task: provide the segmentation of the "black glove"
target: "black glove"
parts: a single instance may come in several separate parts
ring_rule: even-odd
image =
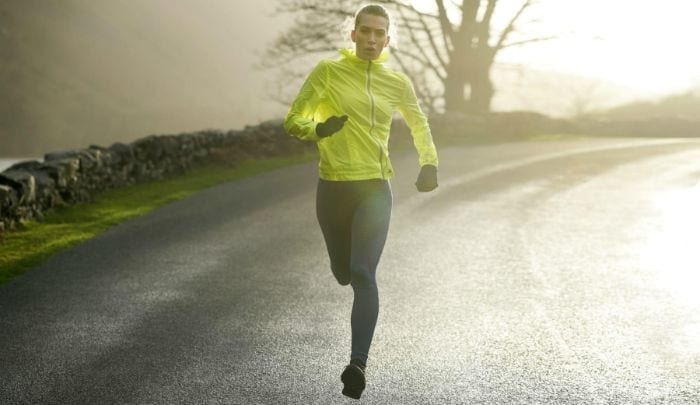
[[[437,167],[432,165],[423,165],[417,179],[415,184],[419,192],[428,192],[433,190],[438,187],[437,176]]]
[[[344,125],[348,118],[347,114],[342,116],[332,116],[328,118],[325,122],[317,124],[316,129],[316,133],[319,137],[324,138],[332,135],[339,131]]]

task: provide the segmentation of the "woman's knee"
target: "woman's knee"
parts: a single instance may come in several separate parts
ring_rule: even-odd
[[[362,267],[351,268],[351,283],[353,287],[362,288],[368,288],[376,286],[376,282],[375,275],[368,268]]]

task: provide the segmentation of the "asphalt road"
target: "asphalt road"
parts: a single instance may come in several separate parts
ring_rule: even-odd
[[[368,366],[368,386],[360,402],[371,404],[559,403],[700,403],[700,148],[700,141],[608,139],[526,143],[441,149],[440,189],[421,195],[412,188],[417,172],[416,153],[395,154],[394,209],[387,245],[378,272],[380,315]],[[55,256],[44,265],[0,287],[0,403],[267,404],[327,404],[355,402],[342,396],[339,376],[348,359],[351,289],[334,283],[314,213],[315,164],[306,164],[209,189],[112,229],[87,243]]]

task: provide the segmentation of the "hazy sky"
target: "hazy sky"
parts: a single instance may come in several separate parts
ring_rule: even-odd
[[[562,34],[561,39],[526,47],[504,54],[503,60],[520,61],[534,67],[550,70],[569,72],[600,78],[631,87],[656,93],[682,91],[692,87],[700,87],[700,54],[697,42],[700,37],[700,24],[696,23],[700,15],[700,0],[667,0],[663,1],[641,0],[541,0],[540,5],[533,7],[532,12],[542,18],[540,26]]]

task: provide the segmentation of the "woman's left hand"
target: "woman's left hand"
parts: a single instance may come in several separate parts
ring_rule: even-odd
[[[432,165],[423,165],[417,179],[415,184],[419,192],[429,192],[433,190],[438,187],[437,174],[437,167]]]

